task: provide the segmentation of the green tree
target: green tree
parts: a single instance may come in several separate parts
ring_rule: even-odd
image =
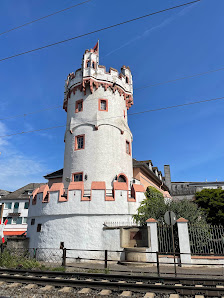
[[[195,198],[196,196],[195,203],[199,206],[199,208],[200,206],[207,216],[207,220],[209,224],[210,223],[214,225],[224,225],[224,190],[220,189],[204,189],[201,191],[196,193]]]
[[[183,217],[189,221],[189,223],[196,224],[206,224],[206,217],[202,209],[200,208],[194,203],[185,199],[180,201],[171,201],[165,202],[164,198],[161,192],[151,186],[147,188],[145,194],[146,198],[141,202],[140,206],[137,211],[137,214],[133,216],[136,222],[141,223],[139,224],[144,225],[147,219],[152,218],[156,219],[157,221],[162,223],[164,220],[164,215],[166,211],[172,211],[176,214],[177,218]]]

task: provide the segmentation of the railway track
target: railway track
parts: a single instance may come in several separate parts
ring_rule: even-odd
[[[122,294],[123,292],[136,295],[142,297],[150,293],[155,295],[160,294],[176,294],[188,296],[201,295],[208,297],[220,297],[224,296],[224,279],[182,278],[184,277],[157,277],[153,276],[131,275],[109,274],[93,273],[57,272],[41,271],[8,269],[0,269],[0,282],[11,284],[16,284],[27,287],[30,285],[37,286],[41,288],[50,289],[49,287],[54,287],[60,290],[67,289],[75,289],[81,291],[85,288],[88,293],[87,289],[95,291],[104,290],[110,291],[112,293],[118,293]]]

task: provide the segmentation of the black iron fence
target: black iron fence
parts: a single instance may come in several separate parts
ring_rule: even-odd
[[[96,250],[74,249],[65,249],[67,248],[59,249],[41,248],[19,249],[8,249],[6,248],[0,252],[0,267],[26,269],[34,269],[47,270],[56,269],[58,270],[69,267],[75,269],[79,268],[83,269],[94,268],[95,266],[104,270],[109,268],[111,272],[111,267],[118,264],[126,264],[124,250]],[[180,274],[188,275],[201,274],[193,270],[194,271],[190,272],[180,270],[182,266],[189,266],[194,268],[200,266],[204,266],[208,265],[212,268],[220,270],[218,275],[224,276],[224,254],[220,255],[210,254],[208,259],[205,258],[209,255],[207,254],[194,254],[201,258],[200,262],[194,260],[193,262],[185,263],[180,260],[185,256],[190,254],[179,253],[175,257],[175,263],[173,257],[173,252],[167,252],[167,255],[164,255],[164,252],[151,252],[147,250],[144,251],[136,249],[135,253],[139,255],[144,254],[146,260],[137,262],[140,265],[149,266],[155,275],[167,274],[182,275]],[[213,257],[212,263],[211,261],[211,257]],[[132,264],[137,264],[134,261]],[[90,264],[93,267],[88,267]],[[82,266],[86,264],[87,267]]]
[[[188,225],[190,243],[191,253],[194,254],[224,254],[224,226],[200,225],[202,226],[194,225]]]

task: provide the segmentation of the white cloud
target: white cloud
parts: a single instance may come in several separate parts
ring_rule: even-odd
[[[15,190],[29,183],[34,182],[40,182],[45,180],[42,177],[42,173],[47,171],[43,162],[39,161],[37,157],[33,156],[29,156],[24,154],[19,149],[14,146],[12,137],[8,137],[6,138],[0,138],[0,189],[11,190]],[[0,136],[6,135],[11,133],[10,132],[6,125],[0,122]]]

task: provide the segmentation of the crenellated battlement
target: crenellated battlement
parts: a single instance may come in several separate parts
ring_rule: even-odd
[[[106,71],[106,67],[102,65],[99,65],[99,55],[98,50],[90,49],[92,50],[86,50],[82,62],[82,67],[74,72],[70,73],[67,78],[65,85],[64,100],[63,108],[67,111],[68,101],[72,92],[75,94],[76,91],[79,90],[85,94],[88,86],[89,86],[91,94],[100,87],[98,86],[103,86],[106,91],[109,87],[114,94],[117,90],[122,97],[123,95],[126,102],[127,109],[129,109],[133,103],[133,83],[130,68],[123,65],[121,68],[121,72],[111,67],[110,66],[109,72]]]
[[[50,190],[47,184],[40,187],[34,190],[30,197],[30,202],[34,205],[41,204],[45,205],[51,201],[52,195],[57,197],[57,202],[67,202],[75,199],[77,202],[77,197],[80,202],[85,201],[93,201],[96,194],[100,194],[102,201],[109,201],[109,202],[118,200],[119,204],[121,199],[125,202],[139,202],[139,198],[138,193],[144,194],[145,191],[143,186],[139,184],[133,184],[131,189],[131,193],[129,193],[128,187],[127,183],[114,181],[113,186],[113,190],[110,196],[108,196],[106,188],[106,183],[102,181],[96,181],[92,182],[90,191],[88,196],[84,192],[84,181],[78,182],[71,182],[65,192],[64,184],[62,182],[58,183],[53,183]],[[76,191],[77,193],[78,196],[76,196]]]

